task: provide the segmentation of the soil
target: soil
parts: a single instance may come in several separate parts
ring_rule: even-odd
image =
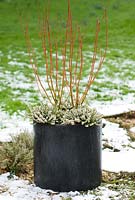
[[[112,122],[117,123],[121,126],[120,127],[127,129],[129,129],[133,127],[134,125],[135,127],[135,111],[130,111],[132,112],[128,112],[124,113],[111,116],[107,117],[105,117],[106,119]]]
[[[128,172],[122,172],[116,173],[114,172],[102,171],[102,182],[107,183],[116,183],[120,181],[118,180],[126,180],[131,179],[129,180],[135,181],[135,172],[130,173]]]

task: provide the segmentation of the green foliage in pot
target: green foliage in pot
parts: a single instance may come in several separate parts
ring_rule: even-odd
[[[63,105],[60,107],[56,106],[54,107],[50,106],[50,107],[46,104],[40,104],[42,105],[31,108],[31,115],[30,115],[33,121],[40,123],[53,124],[51,125],[58,124],[72,124],[70,125],[80,124],[84,125],[86,127],[91,126],[95,124],[97,125],[100,124],[100,123],[102,116],[101,114],[97,113],[96,109],[93,109],[91,108],[87,105],[78,105],[78,107],[71,107],[63,106]]]
[[[40,29],[39,34],[41,41],[45,63],[43,67],[45,74],[44,82],[40,74],[37,60],[35,54],[34,49],[31,42],[28,25],[26,26],[25,33],[26,42],[31,64],[33,68],[33,70],[39,90],[44,100],[44,103],[40,103],[40,105],[35,107],[31,109],[31,116],[34,121],[39,123],[56,124],[74,124],[78,123],[82,124],[86,126],[91,126],[94,124],[99,124],[101,117],[96,110],[91,108],[85,103],[88,92],[92,85],[100,70],[105,59],[107,49],[108,39],[108,22],[106,10],[105,9],[104,14],[102,20],[103,25],[105,25],[105,33],[104,48],[99,47],[99,33],[101,28],[101,24],[99,20],[97,20],[95,34],[93,55],[91,61],[86,83],[84,86],[83,79],[84,60],[83,51],[83,41],[82,36],[80,32],[80,27],[73,25],[72,20],[72,16],[70,6],[70,0],[68,0],[68,14],[65,31],[65,39],[62,38],[62,42],[59,42],[56,35],[53,35],[49,21],[49,17],[48,12],[39,17],[39,25]]]

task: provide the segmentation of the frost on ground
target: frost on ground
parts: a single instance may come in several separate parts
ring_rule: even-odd
[[[135,192],[124,186],[118,187],[116,191],[116,189],[117,185],[113,184],[114,185],[108,184],[103,184],[99,187],[91,191],[83,192],[70,192],[66,193],[66,192],[61,193],[57,193],[50,190],[47,190],[41,189],[33,184],[29,184],[29,182],[27,181],[22,180],[15,176],[11,179],[8,179],[9,173],[4,174],[0,175],[0,200],[23,200],[21,199],[30,200],[67,200],[65,199],[72,200],[110,200],[108,199],[115,200],[128,200],[130,196],[131,197],[135,197]]]

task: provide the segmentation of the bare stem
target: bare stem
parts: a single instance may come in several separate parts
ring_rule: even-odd
[[[30,60],[30,62],[32,66],[35,76],[36,81],[40,92],[43,97],[42,89],[45,95],[48,99],[51,104],[53,105],[53,103],[48,94],[47,93],[47,92],[42,83],[39,76],[36,62],[36,58],[34,54],[34,51],[32,47],[29,35],[28,29],[28,25],[27,24],[25,31],[26,29],[25,34],[26,42],[29,56]]]
[[[43,16],[43,29],[42,34],[43,32],[42,37],[42,46],[45,60],[45,64],[46,74],[47,83],[49,88],[49,90],[51,93],[53,99],[55,102],[55,95],[54,95],[52,87],[50,83],[49,69],[48,58],[47,53],[46,40],[47,36],[46,19],[45,20]]]
[[[83,59],[82,46],[82,39],[80,35],[80,31],[78,31],[79,37],[78,35],[79,48],[80,62],[79,74],[78,75],[76,81],[76,107],[78,107],[79,101],[79,88],[80,82],[82,78],[83,63]]]
[[[99,41],[100,23],[97,19],[96,25],[96,29],[95,34],[93,55],[88,75],[88,80],[82,93],[82,95],[80,91],[84,61],[83,60],[83,43],[81,34],[79,28],[77,27],[75,32],[72,24],[72,17],[70,5],[70,0],[68,0],[68,14],[66,23],[65,40],[60,50],[62,54],[62,61],[61,63],[60,59],[58,55],[59,45],[57,36],[55,34],[55,41],[52,40],[54,36],[50,27],[48,9],[45,16],[44,14],[42,20],[40,13],[38,19],[39,27],[41,27],[41,32],[38,33],[41,39],[42,43],[43,52],[45,61],[45,65],[46,79],[48,87],[50,93],[48,94],[46,89],[40,78],[37,65],[37,62],[34,50],[32,47],[28,30],[28,26],[26,26],[25,37],[30,60],[34,73],[39,90],[42,96],[44,95],[49,101],[52,105],[54,104],[60,107],[64,101],[66,101],[70,99],[70,103],[72,107],[77,107],[83,103],[87,95],[90,88],[98,74],[101,68],[105,58],[107,50],[108,44],[108,24],[107,13],[105,9],[103,19],[105,22],[105,45],[104,52],[100,47],[100,56],[98,66],[96,66],[97,57],[99,46]],[[69,95],[69,99],[64,98],[64,94]],[[75,51],[75,46],[77,43],[77,51]],[[53,47],[55,52],[55,56],[53,56]],[[75,64],[73,63],[75,54]],[[67,92],[64,91],[66,86]],[[61,67],[58,66],[62,63]]]
[[[104,16],[103,16],[105,20],[106,32],[105,38],[106,38],[104,53],[102,53],[101,49],[100,52],[100,58],[98,66],[94,74],[94,71],[95,67],[96,59],[98,44],[98,38],[100,30],[100,23],[101,22],[97,21],[96,28],[95,41],[94,46],[94,50],[92,62],[91,68],[88,81],[86,87],[80,100],[80,104],[82,104],[84,101],[87,95],[90,88],[98,74],[100,69],[101,69],[103,63],[105,58],[108,45],[108,22],[106,10],[105,11]]]
[[[50,30],[48,18],[47,16],[46,22],[47,22],[48,36],[49,47],[50,55],[50,69],[49,73],[50,79],[51,89],[53,93],[55,98],[55,102],[57,103],[56,92],[54,88],[53,77],[52,79],[54,68],[53,69],[52,55],[52,46],[51,39]]]

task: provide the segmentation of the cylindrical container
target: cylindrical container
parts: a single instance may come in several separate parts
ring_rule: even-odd
[[[49,189],[56,191],[62,192],[67,191],[83,191],[87,190],[92,189],[100,185],[101,181],[101,126],[95,125],[89,127],[85,127],[82,125],[48,125],[44,124],[34,123],[34,130],[35,134],[34,141],[34,181],[36,185],[42,188]]]

